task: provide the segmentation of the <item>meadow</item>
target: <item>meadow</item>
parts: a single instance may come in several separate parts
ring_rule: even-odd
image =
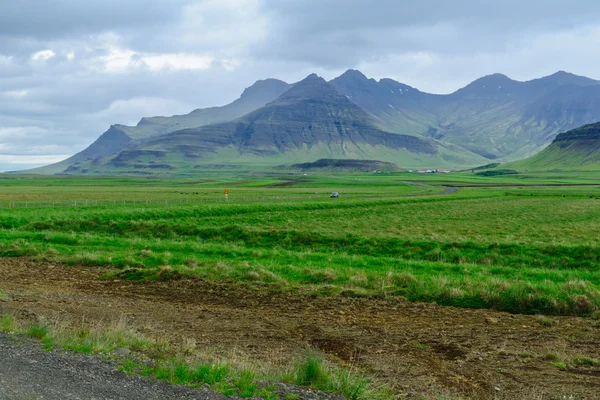
[[[323,296],[401,296],[411,300],[474,308],[491,308],[516,313],[597,316],[600,305],[600,188],[594,185],[595,174],[566,175],[561,173],[487,177],[469,173],[422,175],[404,173],[356,174],[312,176],[285,174],[233,176],[216,175],[198,179],[7,177],[0,181],[0,255],[19,256],[74,265],[114,267],[107,277],[129,280],[167,280],[188,277],[240,283],[260,290],[287,291]],[[342,198],[332,200],[327,196],[336,190]],[[228,202],[224,197],[224,188],[230,189]],[[449,185],[458,187],[458,191],[447,190]],[[575,184],[583,186],[547,186]]]

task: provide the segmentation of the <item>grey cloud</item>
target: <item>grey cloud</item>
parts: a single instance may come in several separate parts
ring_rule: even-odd
[[[342,0],[322,0],[316,6],[313,2],[266,0],[263,10],[271,15],[273,23],[272,41],[255,50],[267,56],[295,61],[304,60],[320,66],[324,63],[330,66],[354,65],[366,59],[384,58],[390,54],[430,51],[448,54],[458,54],[488,51],[501,51],[513,45],[513,41],[547,30],[553,31],[591,24],[597,24],[597,17],[600,12],[600,3],[593,0],[582,0],[574,7],[570,2],[551,0],[542,2],[514,0],[458,0],[452,1],[426,0],[415,1],[405,0],[381,0],[374,2],[367,0],[346,1]]]
[[[187,4],[189,0],[63,0],[56,1],[39,0],[13,0],[9,6],[5,6],[0,14],[1,35],[28,37],[44,40],[71,37],[78,34],[87,34],[113,30],[128,29],[133,30],[146,26],[157,26],[170,23],[180,18],[181,6]]]
[[[600,4],[593,0],[578,0],[577,5],[561,0],[547,0],[543,2],[515,0],[456,0],[452,1],[426,0],[415,1],[409,0],[379,0],[375,2],[368,0],[322,0],[317,4],[310,1],[283,0],[266,0],[263,5],[263,11],[271,13],[291,24],[295,30],[307,32],[320,32],[377,28],[385,28],[412,25],[432,25],[443,23],[462,21],[482,26],[499,28],[528,26],[542,24],[570,24],[596,20],[595,13],[600,10]]]
[[[231,101],[256,80],[272,77],[294,82],[313,72],[332,79],[348,68],[359,68],[368,76],[393,78],[423,90],[447,93],[486,73],[503,72],[516,79],[530,79],[562,69],[596,78],[600,58],[594,50],[600,46],[600,2],[589,0],[577,1],[576,5],[560,0],[535,1],[513,0],[410,0],[226,0],[15,0],[0,12],[0,129],[13,129],[11,135],[0,135],[0,165],[5,165],[21,154],[28,163],[38,155],[71,154],[86,147],[112,123],[134,123],[144,116],[184,113],[196,108],[224,104]],[[215,61],[206,69],[152,69],[143,63],[144,56],[176,53],[213,57]],[[120,71],[107,71],[100,61],[115,50],[132,52],[132,65]],[[51,49],[55,55],[44,60],[32,61],[32,54]]]

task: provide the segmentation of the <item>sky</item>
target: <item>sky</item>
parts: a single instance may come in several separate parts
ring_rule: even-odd
[[[293,83],[314,72],[330,80],[352,67],[373,78],[391,78],[430,93],[449,93],[484,75],[500,72],[520,81],[550,75],[559,69],[600,80],[600,2],[594,0],[393,0],[0,0],[0,171],[22,169],[59,161],[87,147],[113,123],[134,125],[144,116],[183,114],[197,108],[228,104],[257,79],[276,78]]]

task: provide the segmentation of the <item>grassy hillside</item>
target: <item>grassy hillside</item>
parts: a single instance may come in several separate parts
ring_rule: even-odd
[[[542,171],[547,170],[600,170],[600,123],[596,123],[583,126],[573,130],[559,134],[553,142],[546,148],[537,154],[529,158],[515,162],[502,165],[502,168],[506,168],[520,170]]]

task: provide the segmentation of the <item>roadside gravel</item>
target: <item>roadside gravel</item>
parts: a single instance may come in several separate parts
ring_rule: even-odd
[[[20,336],[0,332],[0,400],[139,400],[179,399],[184,400],[221,400],[227,398],[204,388],[194,389],[152,380],[143,377],[129,376],[116,370],[114,366],[92,356],[61,351],[46,352],[41,348],[39,343]]]

